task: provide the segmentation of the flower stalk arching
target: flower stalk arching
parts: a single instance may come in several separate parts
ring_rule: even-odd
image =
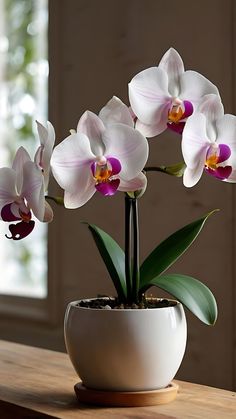
[[[52,200],[54,202],[59,205],[64,206],[64,201],[63,197],[56,197],[48,195],[47,196],[46,194],[45,199]]]
[[[184,162],[181,162],[176,164],[168,166],[147,166],[143,169],[145,173],[153,171],[158,172],[159,172],[173,176],[178,177],[182,177],[184,173],[186,166]]]

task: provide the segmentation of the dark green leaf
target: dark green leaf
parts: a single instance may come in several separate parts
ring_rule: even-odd
[[[217,305],[214,296],[207,286],[202,283],[198,280],[194,278],[188,276],[177,274],[167,274],[155,278],[150,281],[146,289],[154,285],[166,291],[175,297],[179,301],[185,305],[191,312],[203,322],[208,325],[212,325],[216,322],[217,316]]]
[[[158,276],[162,273],[168,268],[184,253],[197,237],[201,230],[208,217],[212,214],[218,210],[214,210],[203,217],[187,225],[170,236],[155,248],[152,252],[146,259],[143,263],[140,269],[140,286],[143,287],[148,283],[154,278]]]
[[[122,300],[126,299],[127,293],[125,275],[125,255],[123,251],[114,239],[110,236],[104,231],[96,226],[88,224],[89,229],[91,232],[94,239],[95,243],[106,266],[115,287],[119,298]]]

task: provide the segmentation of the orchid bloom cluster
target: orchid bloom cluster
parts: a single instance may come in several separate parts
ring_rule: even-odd
[[[40,222],[50,222],[53,218],[53,210],[45,199],[45,193],[48,187],[50,167],[50,160],[55,140],[55,133],[53,127],[49,121],[46,128],[38,122],[37,125],[40,142],[40,144],[32,161],[24,147],[20,147],[17,151],[11,168],[6,167],[0,168],[0,211],[2,220],[8,222],[17,221],[17,224],[10,224],[9,228],[11,235],[5,237],[15,240],[19,240],[30,234],[34,227],[35,221],[31,219],[34,215]]]
[[[18,148],[11,168],[0,168],[0,212],[2,221],[18,223],[9,225],[11,235],[6,237],[16,240],[24,238],[33,230],[35,222],[32,218],[36,217],[39,221],[48,222],[53,219],[53,212],[45,198],[47,192],[50,169],[58,183],[64,191],[64,203],[66,208],[78,208],[85,204],[97,191],[105,196],[113,196],[117,191],[142,193],[146,187],[145,165],[148,158],[148,138],[156,136],[168,129],[182,135],[182,152],[185,166],[183,182],[186,187],[192,187],[198,182],[203,172],[207,173],[227,182],[236,182],[236,117],[232,115],[225,115],[217,87],[196,71],[185,71],[183,62],[176,49],[170,48],[163,56],[158,66],[146,69],[135,75],[129,84],[129,94],[130,106],[126,106],[119,98],[113,97],[101,110],[98,115],[90,111],[86,111],[79,120],[76,130],[71,130],[70,135],[54,148],[55,135],[53,127],[49,121],[46,127],[37,122],[40,144],[33,159],[23,147]]]

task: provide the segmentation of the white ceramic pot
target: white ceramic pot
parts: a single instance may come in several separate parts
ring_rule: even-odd
[[[79,307],[77,301],[69,303],[65,316],[65,338],[67,350],[73,365],[84,385],[88,388],[115,391],[132,391],[151,390],[166,387],[174,377],[181,363],[185,351],[187,330],[185,314],[182,306],[179,302],[175,306],[152,309],[94,309]]]

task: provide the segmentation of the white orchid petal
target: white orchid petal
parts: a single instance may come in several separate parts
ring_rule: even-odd
[[[50,144],[50,146],[52,149],[55,143],[55,130],[53,126],[50,121],[47,121],[47,126],[48,136],[47,140]]]
[[[182,138],[182,150],[184,159],[187,167],[186,167],[183,178],[183,182],[186,187],[191,187],[195,185],[200,179],[204,169],[207,153],[208,149],[211,144],[210,140],[207,138],[206,127],[206,119],[204,115],[200,113],[196,113],[189,117],[185,125]]]
[[[47,123],[47,128],[43,125],[37,121],[36,122],[40,141],[40,145],[35,154],[34,160],[38,167],[43,170],[44,182],[45,186],[45,190],[47,190],[49,181],[50,167],[50,162],[51,156],[55,141],[55,131],[53,126],[48,120]]]
[[[163,116],[157,124],[150,125],[142,123],[141,121],[137,119],[135,126],[135,127],[140,133],[146,137],[150,138],[160,134],[164,131],[165,131],[167,127],[167,123],[166,112],[163,112],[162,114]]]
[[[48,120],[47,123],[47,127],[46,127],[42,124],[40,122],[36,121],[37,125],[37,128],[40,141],[40,144],[45,147],[46,153],[49,153],[50,149],[52,151],[55,141],[55,131],[53,126]]]
[[[22,198],[26,199],[28,206],[33,212],[36,218],[43,222],[44,218],[45,207],[44,188],[44,180],[41,172],[35,164],[35,163],[30,161],[30,162],[25,163],[23,170],[23,184],[21,194]]]
[[[40,145],[36,151],[35,153],[34,160],[35,163],[39,169],[41,168],[42,160],[42,155],[44,146],[42,145]]]
[[[39,135],[40,143],[44,146],[47,141],[48,135],[48,131],[46,127],[38,121],[36,121],[38,134]]]
[[[161,60],[159,64],[159,68],[161,68],[167,73],[168,77],[168,88],[170,95],[174,97],[178,97],[180,89],[180,75],[184,73],[184,65],[181,57],[177,51],[173,48],[170,48],[164,55]]]
[[[236,116],[229,114],[225,114],[224,116],[216,121],[217,135],[217,142],[218,144],[222,143],[228,145],[235,150],[236,148]]]
[[[23,181],[23,168],[24,164],[28,161],[31,161],[31,159],[27,151],[24,147],[21,146],[17,151],[14,158],[12,166],[16,173],[16,187],[19,194],[20,192],[22,187]]]
[[[55,131],[53,126],[50,121],[47,121],[47,127],[46,127],[38,121],[36,121],[38,133],[40,141],[40,144],[44,146],[48,149],[52,150],[53,147],[55,142]]]
[[[89,201],[96,191],[94,178],[92,178],[90,173],[89,172],[87,179],[87,183],[85,177],[82,178],[78,186],[78,188],[73,191],[65,191],[64,198],[64,203],[66,208],[71,209],[79,208]]]
[[[12,168],[16,171],[17,175],[17,176],[23,171],[23,167],[24,165],[27,161],[31,161],[31,159],[28,152],[27,151],[22,145],[17,151],[14,158],[12,165]]]
[[[183,183],[185,187],[192,187],[196,185],[200,179],[202,175],[204,168],[204,164],[203,164],[200,162],[198,166],[193,169],[187,168],[185,170],[183,177]]]
[[[132,127],[134,126],[133,118],[132,118],[130,110],[118,97],[114,96],[113,96],[111,100],[102,108],[99,114],[99,117],[103,122],[105,126],[109,124],[116,123],[122,123],[128,125]]]
[[[207,157],[206,156],[207,150],[211,144],[211,141],[208,139],[206,129],[206,119],[204,115],[200,113],[196,113],[189,117],[185,125],[182,137],[182,149],[183,157],[187,167],[194,170],[198,167],[200,160],[204,167],[203,156]]]
[[[92,153],[89,140],[85,134],[72,134],[56,147],[53,152],[51,161],[53,174],[58,183],[65,191],[64,203],[67,208],[78,208],[87,202],[96,190],[95,187],[95,181],[92,174],[91,165],[96,158]]]
[[[16,190],[16,173],[13,169],[5,167],[4,168],[0,168],[0,214],[2,209],[5,205],[6,205],[11,203],[15,201],[18,197]]]
[[[138,131],[126,125],[122,124],[113,124],[108,127],[103,136],[103,141],[106,147],[105,154],[106,157],[115,157],[120,161],[121,165],[121,169],[120,176],[125,179],[129,180],[137,176],[144,167],[148,157],[148,143],[145,137]]]
[[[229,146],[231,150],[231,155],[228,161],[228,165],[229,163],[235,170],[236,168],[236,116],[228,114],[225,114],[223,117],[216,121],[217,139],[217,144],[225,144]],[[229,177],[232,178],[232,175]]]
[[[55,178],[59,185],[65,190],[69,190],[71,191],[76,189],[78,182],[80,182],[80,178],[85,172],[85,177],[87,177],[87,170],[91,171],[90,167],[92,163],[96,158],[92,152],[90,146],[90,142],[86,135],[77,133],[71,135],[64,140],[58,145],[54,149],[51,160],[52,171]]]
[[[50,164],[52,149],[48,154],[46,151],[43,145],[39,146],[36,152],[34,157],[34,161],[39,170],[41,171],[44,179],[44,187],[45,191],[47,191],[49,182],[50,168]]]
[[[52,221],[53,219],[53,211],[49,203],[45,200],[44,204],[45,206],[44,213],[44,217],[43,222],[47,222],[48,223]]]
[[[49,180],[50,172],[50,164],[46,170],[45,168],[43,172],[44,184],[44,190],[47,191],[48,189]]]
[[[196,111],[202,113],[206,116],[207,120],[214,121],[214,122],[218,119],[222,117],[224,114],[224,109],[223,105],[219,96],[215,94],[210,94],[202,97],[201,101]]]
[[[224,115],[224,108],[222,103],[220,97],[214,94],[210,94],[203,97],[200,104],[197,109],[197,112],[203,113],[205,115],[206,119],[206,130],[208,138],[209,138],[213,141],[215,141],[217,136],[216,124],[216,120],[220,118]]]
[[[97,115],[92,112],[88,111],[86,111],[81,117],[78,123],[77,129],[77,133],[86,135],[89,139],[92,152],[98,157],[103,155],[104,153],[104,145],[102,141],[102,135],[105,129],[105,127],[102,121]]]
[[[147,185],[147,177],[141,172],[138,176],[133,179],[129,180],[128,181],[121,178],[120,179],[120,183],[118,189],[119,191],[128,192],[141,190],[145,190]]]
[[[195,110],[199,106],[202,97],[209,94],[215,94],[219,96],[218,88],[210,81],[205,77],[199,73],[195,71],[189,70],[185,72],[180,76],[180,87],[181,85],[180,98],[183,100],[189,100],[193,104]]]
[[[156,67],[152,67],[139,73],[133,78],[129,84],[129,97],[131,105],[133,111],[140,121],[149,125],[158,123],[160,119],[160,116],[167,104],[171,104],[171,98],[168,92],[168,77],[166,73],[163,69]]]

